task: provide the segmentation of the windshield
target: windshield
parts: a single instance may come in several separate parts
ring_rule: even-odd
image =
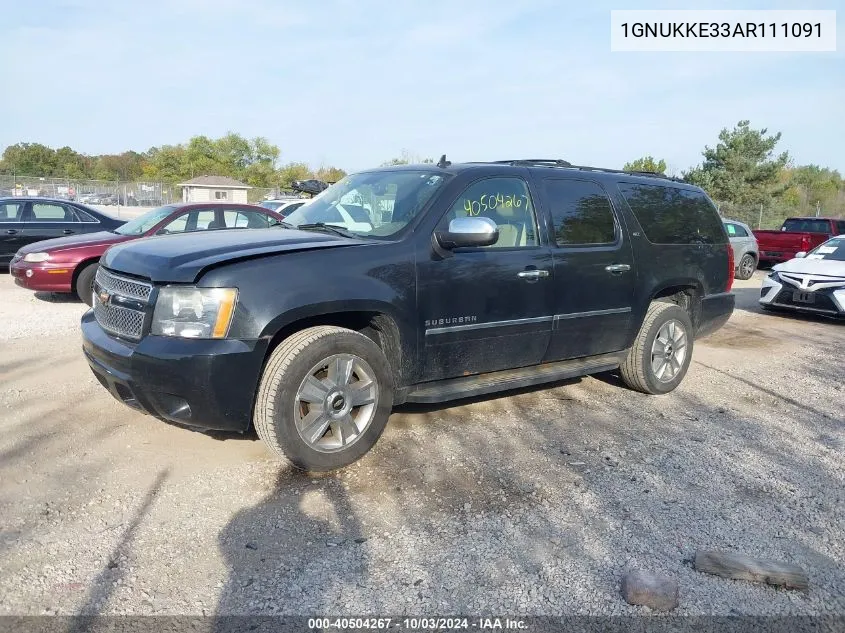
[[[445,174],[432,170],[390,170],[355,174],[345,177],[313,198],[286,217],[288,223],[295,226],[322,223],[341,227],[357,235],[377,238],[393,236],[407,226],[444,183],[446,179]]]
[[[148,231],[171,214],[176,208],[172,206],[165,206],[151,210],[144,214],[130,221],[116,229],[115,232],[122,235],[142,235]]]
[[[834,238],[822,244],[808,253],[806,259],[819,259],[839,261],[845,261],[845,238]]]
[[[794,218],[785,220],[781,230],[791,232],[827,233],[831,231],[830,222],[825,220]]]

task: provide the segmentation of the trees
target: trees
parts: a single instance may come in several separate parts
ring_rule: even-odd
[[[764,128],[758,130],[752,129],[748,120],[741,120],[732,130],[724,129],[719,133],[719,142],[714,149],[706,146],[703,152],[704,162],[684,174],[685,179],[704,188],[714,199],[739,205],[756,205],[769,203],[774,196],[782,193],[786,189],[779,181],[781,172],[789,161],[788,153],[784,152],[775,156],[774,151],[781,138],[781,133],[767,135],[768,130]]]
[[[623,171],[636,171],[660,173],[666,173],[667,165],[664,159],[656,159],[650,155],[648,155],[627,163],[623,167]]]

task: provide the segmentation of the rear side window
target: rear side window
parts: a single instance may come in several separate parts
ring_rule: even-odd
[[[747,231],[741,226],[737,224],[731,223],[725,223],[725,227],[727,231],[729,237],[747,237],[748,235]]]
[[[785,220],[780,230],[788,232],[799,232],[820,233],[829,234],[831,229],[830,222],[826,220],[807,218],[795,218]]]
[[[658,244],[706,244],[724,243],[726,233],[716,209],[703,192],[659,185],[624,183],[618,185],[619,189],[633,212],[649,241]]]
[[[614,217],[610,202],[602,188],[596,183],[590,181],[554,179],[546,179],[544,183],[545,193],[550,205],[554,226],[555,239],[558,246],[604,244],[613,243],[616,239],[616,233]]]
[[[837,222],[837,231],[839,235],[845,234],[845,220],[841,220]]]
[[[46,203],[33,203],[32,208],[32,214],[35,221],[74,222],[78,221],[76,217],[71,210],[62,205]]]

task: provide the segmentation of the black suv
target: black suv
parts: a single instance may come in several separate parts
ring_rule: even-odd
[[[84,352],[97,378],[119,401],[166,421],[209,430],[247,431],[251,424],[272,449],[302,469],[333,470],[357,460],[377,442],[393,406],[405,402],[439,402],[616,369],[630,388],[656,395],[677,388],[689,367],[694,339],[722,327],[734,308],[732,250],[716,209],[703,190],[663,176],[576,166],[563,161],[529,160],[452,164],[443,159],[437,164],[380,168],[344,177],[273,228],[248,231],[228,230],[144,239],[109,248],[96,276],[94,308],[82,317]]]

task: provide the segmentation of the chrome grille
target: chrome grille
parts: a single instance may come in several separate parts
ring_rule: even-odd
[[[118,276],[100,267],[96,272],[93,297],[93,307],[96,320],[103,329],[111,334],[138,341],[142,336],[145,317],[145,309],[152,291],[151,284]]]
[[[146,302],[149,298],[152,291],[152,286],[151,284],[115,275],[100,267],[97,271],[95,281],[101,288],[109,293]]]
[[[95,295],[94,304],[94,314],[97,321],[102,328],[110,333],[135,340],[141,339],[145,314],[133,309],[112,305],[104,305]]]

